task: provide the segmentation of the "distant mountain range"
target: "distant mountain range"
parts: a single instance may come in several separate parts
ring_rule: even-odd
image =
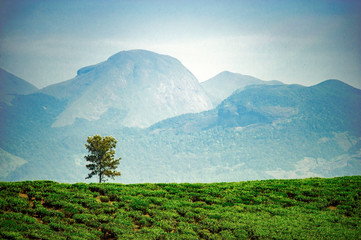
[[[1,70],[1,90],[0,166],[9,166],[7,171],[0,171],[0,180],[11,181],[41,179],[48,179],[63,182],[83,182],[87,174],[84,157],[86,137],[94,134],[113,135],[118,141],[117,154],[122,157],[120,168],[122,176],[117,180],[124,183],[147,182],[200,182],[233,181],[273,178],[298,178],[314,176],[330,177],[344,175],[361,175],[361,91],[338,80],[328,80],[314,86],[289,85],[276,81],[265,81],[236,73],[224,72],[201,84],[179,61],[171,57],[142,50],[119,52],[102,63],[80,69],[73,79],[38,90],[29,83]]]
[[[161,121],[148,129],[149,134],[159,135],[160,140],[171,138],[177,143],[172,146],[174,152],[177,145],[185,148],[178,147],[179,160],[191,158],[198,164],[206,164],[197,167],[199,171],[202,181],[236,181],[240,179],[279,178],[293,178],[319,176],[329,177],[333,176],[361,174],[361,128],[359,123],[361,118],[361,90],[356,89],[337,80],[329,80],[311,87],[305,87],[297,85],[281,85],[273,86],[261,85],[248,87],[244,90],[237,91],[212,110],[196,114],[189,114]],[[179,145],[179,142],[192,142],[192,149],[187,145]],[[173,153],[167,156],[174,159],[177,155]]]

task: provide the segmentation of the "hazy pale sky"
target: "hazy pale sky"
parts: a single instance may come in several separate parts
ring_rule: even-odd
[[[110,0],[106,1],[90,0],[0,0],[0,67],[40,87],[73,78],[79,68],[101,62],[119,51],[135,49],[144,49],[172,56],[180,60],[200,81],[204,81],[225,70],[254,76],[266,80],[278,80],[288,83],[297,83],[305,85],[312,85],[331,78],[339,79],[361,89],[361,1],[343,0],[237,0],[188,0]]]

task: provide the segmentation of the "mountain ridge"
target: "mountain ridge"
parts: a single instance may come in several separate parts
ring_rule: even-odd
[[[238,73],[235,73],[227,71],[224,71],[206,81],[201,83],[202,86],[211,98],[215,106],[217,105],[226,98],[231,95],[234,91],[246,88],[247,86],[254,85],[279,85],[284,83],[275,80],[271,81],[264,81],[255,77]]]
[[[97,120],[110,109],[116,109],[123,112],[122,117],[116,120],[124,126],[145,127],[162,119],[188,112],[198,112],[212,108],[212,104],[192,73],[181,64],[179,60],[166,55],[162,55],[143,50],[123,51],[115,54],[102,63],[82,68],[78,71],[78,75],[74,79],[42,89],[41,92],[69,101],[67,109],[59,115],[52,127],[60,127],[72,124],[77,117],[92,121]]]
[[[15,95],[23,95],[32,93],[37,91],[38,89],[37,87],[25,80],[20,78],[9,72],[1,68],[0,69],[0,102],[10,105]]]
[[[179,61],[168,56],[141,51],[126,51],[110,56],[111,60],[79,69],[76,78],[28,95],[15,95],[11,105],[6,105],[0,109],[2,118],[0,146],[4,151],[28,161],[9,173],[5,180],[10,181],[48,179],[64,182],[80,182],[87,175],[83,156],[85,155],[84,143],[87,137],[95,134],[112,135],[118,140],[117,152],[122,159],[120,166],[122,174],[120,181],[126,183],[153,182],[202,182],[233,181],[278,178],[329,177],[344,175],[359,175],[361,167],[361,129],[359,125],[361,117],[361,91],[338,80],[328,80],[310,87],[293,84],[251,84],[234,91],[214,108],[210,107],[198,112],[176,107],[197,103],[199,99],[209,103],[202,88],[196,79]],[[162,111],[169,112],[168,116],[160,116],[142,127],[122,124],[132,116],[135,120],[159,115]],[[71,124],[54,127],[53,124],[72,106]],[[90,105],[100,112],[80,112],[80,108]],[[133,111],[140,115],[129,115]],[[75,91],[67,93],[66,88]]]

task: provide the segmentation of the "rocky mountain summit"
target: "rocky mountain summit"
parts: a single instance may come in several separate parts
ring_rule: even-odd
[[[52,127],[60,127],[73,124],[76,119],[85,119],[89,121],[99,120],[102,116],[107,116],[121,125],[131,127],[146,127],[160,120],[186,113],[204,111],[212,108],[212,103],[192,73],[188,70],[175,58],[143,50],[131,50],[117,53],[104,62],[91,66],[85,67],[79,70],[76,77],[70,80],[44,88],[41,92],[67,101],[67,107],[58,117]]]

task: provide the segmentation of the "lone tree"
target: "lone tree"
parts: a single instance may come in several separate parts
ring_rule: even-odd
[[[88,137],[87,142],[85,146],[90,154],[85,157],[86,161],[91,162],[85,166],[91,171],[86,179],[93,177],[94,175],[98,175],[99,179],[99,183],[106,182],[105,177],[109,177],[113,179],[115,176],[119,176],[122,174],[115,170],[121,158],[117,159],[114,159],[116,145],[117,141],[114,137],[110,136],[102,137],[98,135],[94,135],[93,137]]]

